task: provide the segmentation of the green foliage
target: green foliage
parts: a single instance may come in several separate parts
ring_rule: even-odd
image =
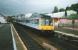
[[[66,10],[71,10],[71,7],[66,7]]]
[[[65,9],[64,8],[60,8],[59,11],[60,12],[65,11]]]
[[[78,3],[74,4],[72,4],[71,7],[71,9],[76,11],[78,15]]]

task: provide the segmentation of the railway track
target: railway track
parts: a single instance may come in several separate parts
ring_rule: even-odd
[[[23,41],[26,46],[28,50],[45,50],[41,45],[34,40],[33,39],[31,36],[28,35],[31,33],[27,33],[24,28],[19,26],[20,25],[14,25],[19,35]]]
[[[57,37],[47,37],[45,36],[45,37],[41,36],[42,38],[41,39],[43,40],[42,38],[46,39],[46,40],[48,40],[48,41],[52,45],[56,46],[58,48],[58,50],[78,50],[78,47],[68,41],[64,40]],[[25,27],[22,26],[24,28],[27,29],[27,33],[29,31],[33,32],[32,36],[34,34],[34,35],[36,34],[37,37],[38,34],[37,33],[41,33],[41,32],[36,31],[35,32],[31,29],[30,28],[29,29]],[[36,39],[36,37],[34,36],[33,37],[30,35],[32,38],[35,37],[34,39]],[[34,34],[34,33],[36,33]],[[40,35],[39,35],[40,36]],[[38,40],[39,40],[39,39]]]

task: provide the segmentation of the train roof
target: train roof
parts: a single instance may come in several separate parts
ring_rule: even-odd
[[[41,18],[47,18],[47,19],[51,18],[51,16],[43,14],[39,14],[41,15]]]
[[[51,16],[44,14],[34,14],[29,18],[34,19],[45,18],[51,18]]]

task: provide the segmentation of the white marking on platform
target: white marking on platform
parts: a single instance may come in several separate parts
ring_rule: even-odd
[[[25,45],[18,34],[16,30],[13,25],[12,23],[12,25],[13,27],[15,32],[17,35],[20,41],[24,48],[24,50],[28,50],[27,49]]]
[[[11,29],[12,36],[13,44],[14,50],[17,50],[15,39],[13,33],[12,29],[12,25],[10,23]]]
[[[60,34],[70,36],[78,38],[78,35],[73,34],[69,33],[67,33],[59,31],[54,31]]]

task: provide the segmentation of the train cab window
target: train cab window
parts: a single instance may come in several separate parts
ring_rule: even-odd
[[[49,20],[45,20],[45,25],[50,25],[50,21]]]
[[[40,20],[42,26],[43,25],[52,25],[52,18],[49,16],[42,14],[42,16]]]
[[[46,19],[45,22],[46,24],[44,25],[52,25],[52,20],[50,19]]]
[[[41,25],[52,25],[52,23],[50,19],[45,19],[41,20]]]
[[[45,20],[41,20],[40,24],[41,22],[41,25],[45,25]]]

